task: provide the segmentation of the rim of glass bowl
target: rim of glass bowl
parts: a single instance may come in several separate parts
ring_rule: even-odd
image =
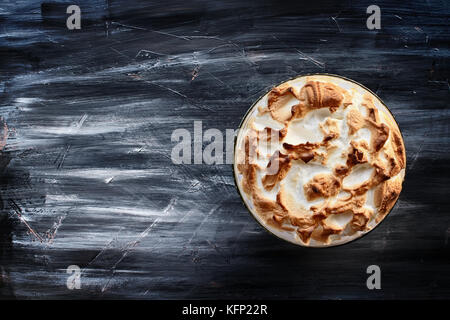
[[[237,140],[240,131],[245,121],[256,105],[271,89],[266,91],[255,100],[243,116],[238,127],[238,134],[234,138],[234,145],[233,150],[234,152],[232,168],[235,186],[240,197],[245,206],[253,218],[261,227],[272,235],[281,240],[297,246],[309,248],[316,248],[318,249],[336,247],[348,244],[365,236],[378,227],[394,209],[400,197],[400,194],[397,198],[393,206],[380,222],[379,222],[371,229],[357,236],[346,241],[334,244],[332,243],[324,245],[306,245],[297,241],[295,242],[284,238],[278,235],[273,232],[257,218],[244,199],[238,184],[237,177],[237,173],[235,169],[235,163]],[[299,78],[311,76],[327,76],[339,78],[353,83],[361,87],[377,98],[380,102],[388,111],[391,115],[399,130],[401,135],[403,144],[404,144],[404,139],[399,125],[394,115],[381,98],[368,88],[356,81],[346,77],[329,73],[310,73],[306,74],[302,74],[283,81],[270,88],[276,87],[282,84]],[[405,160],[405,175],[403,179],[402,185],[406,178],[406,158]],[[406,147],[405,149],[405,156],[406,154]]]

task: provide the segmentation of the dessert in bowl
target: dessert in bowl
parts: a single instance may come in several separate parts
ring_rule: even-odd
[[[275,87],[256,102],[245,115],[236,138],[234,160],[234,171],[236,184],[245,204],[254,217],[269,231],[280,238],[299,245],[314,247],[326,247],[345,243],[360,237],[378,225],[388,214],[397,200],[401,191],[405,173],[406,159],[404,144],[398,125],[389,110],[375,94],[356,82],[339,76],[317,74],[296,77]]]

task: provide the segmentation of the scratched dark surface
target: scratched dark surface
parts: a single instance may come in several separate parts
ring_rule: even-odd
[[[449,59],[450,9],[449,1],[376,1],[381,8],[381,30],[366,29],[366,9],[373,1],[295,1],[290,3],[275,1],[177,1],[173,2],[99,1],[48,2],[34,1],[3,1],[0,5],[0,113],[8,127],[8,142],[1,154],[0,272],[0,297],[24,299],[72,298],[193,299],[215,298],[334,299],[450,298]],[[344,246],[327,249],[300,248],[272,237],[253,220],[237,195],[230,165],[176,165],[171,162],[172,131],[183,127],[193,133],[194,121],[203,121],[203,130],[235,128],[252,102],[274,84],[300,74],[315,72],[333,73],[352,78],[376,92],[390,108],[402,129],[407,151],[406,179],[399,201],[387,219],[367,236]],[[81,5],[81,30],[67,30],[65,8],[72,3]],[[366,267],[373,264],[382,267],[381,291],[366,289]],[[69,290],[66,286],[68,265],[77,265],[82,269],[80,290]]]

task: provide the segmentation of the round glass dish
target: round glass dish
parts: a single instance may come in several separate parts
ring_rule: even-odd
[[[352,101],[353,105],[361,108],[361,100],[357,97],[369,96],[374,106],[378,111],[381,116],[381,123],[385,118],[390,126],[390,132],[398,132],[397,138],[401,140],[402,159],[400,172],[391,179],[397,179],[400,185],[400,190],[394,194],[394,199],[390,199],[389,209],[384,213],[382,217],[376,221],[376,217],[378,213],[378,207],[373,204],[373,198],[371,205],[367,204],[368,209],[372,208],[375,213],[369,219],[372,223],[362,230],[351,230],[352,233],[347,235],[343,232],[337,235],[333,234],[328,237],[326,242],[319,241],[311,238],[307,241],[302,240],[298,232],[285,230],[268,222],[255,207],[252,194],[245,193],[242,186],[243,176],[238,167],[244,148],[245,144],[244,140],[250,130],[249,125],[261,112],[261,108],[267,107],[270,90],[262,96],[256,100],[246,113],[240,123],[238,133],[235,140],[234,151],[234,160],[233,169],[236,186],[241,197],[245,205],[256,220],[269,232],[279,238],[297,245],[309,247],[316,247],[320,248],[341,245],[359,238],[371,231],[388,215],[396,203],[401,189],[401,185],[404,180],[404,176],[406,165],[406,158],[404,145],[400,130],[394,117],[388,108],[376,94],[357,82],[341,76],[329,74],[309,74],[296,77],[279,84],[275,88],[288,86],[293,87],[297,94],[308,81],[313,81],[327,83],[331,83],[351,93]],[[352,216],[352,220],[347,222],[344,232],[355,222]],[[263,191],[264,187],[261,184],[262,176],[259,176],[258,188]],[[386,193],[390,192],[384,181],[381,183]],[[385,143],[389,143],[394,133],[390,133]],[[287,223],[283,222],[283,226],[297,228]],[[300,185],[295,191],[303,192]],[[349,107],[341,105],[339,109],[345,109]],[[346,114],[340,120],[345,121]],[[289,124],[285,124],[285,128],[289,129]],[[380,201],[382,202],[385,198],[382,197]],[[335,201],[339,200],[336,195]],[[253,123],[251,128],[255,129]],[[276,197],[273,201],[278,201]],[[324,196],[323,201],[327,200]],[[285,152],[280,149],[279,152]]]

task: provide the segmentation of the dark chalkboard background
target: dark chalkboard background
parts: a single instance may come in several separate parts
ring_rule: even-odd
[[[111,0],[56,2],[6,0],[0,4],[0,113],[9,128],[8,144],[1,154],[0,291],[1,298],[123,298],[146,299],[200,298],[317,298],[321,299],[376,298],[450,298],[450,189],[449,28],[450,8],[449,1],[291,1],[127,1]],[[193,132],[194,121],[203,121],[203,130],[235,128],[253,101],[273,85],[296,75],[318,72],[334,73],[354,79],[377,93],[389,106],[401,127],[407,150],[407,173],[400,199],[388,218],[370,234],[352,243],[331,249],[305,249],[282,241],[265,232],[248,213],[236,191],[230,165],[176,165],[171,162],[172,131],[181,127]],[[71,3],[81,7],[81,30],[67,30],[65,9]],[[382,270],[381,290],[366,289],[366,268],[375,263]],[[373,3],[381,7],[381,30],[366,29],[366,8]],[[81,267],[81,290],[69,290],[66,286],[68,265]]]

